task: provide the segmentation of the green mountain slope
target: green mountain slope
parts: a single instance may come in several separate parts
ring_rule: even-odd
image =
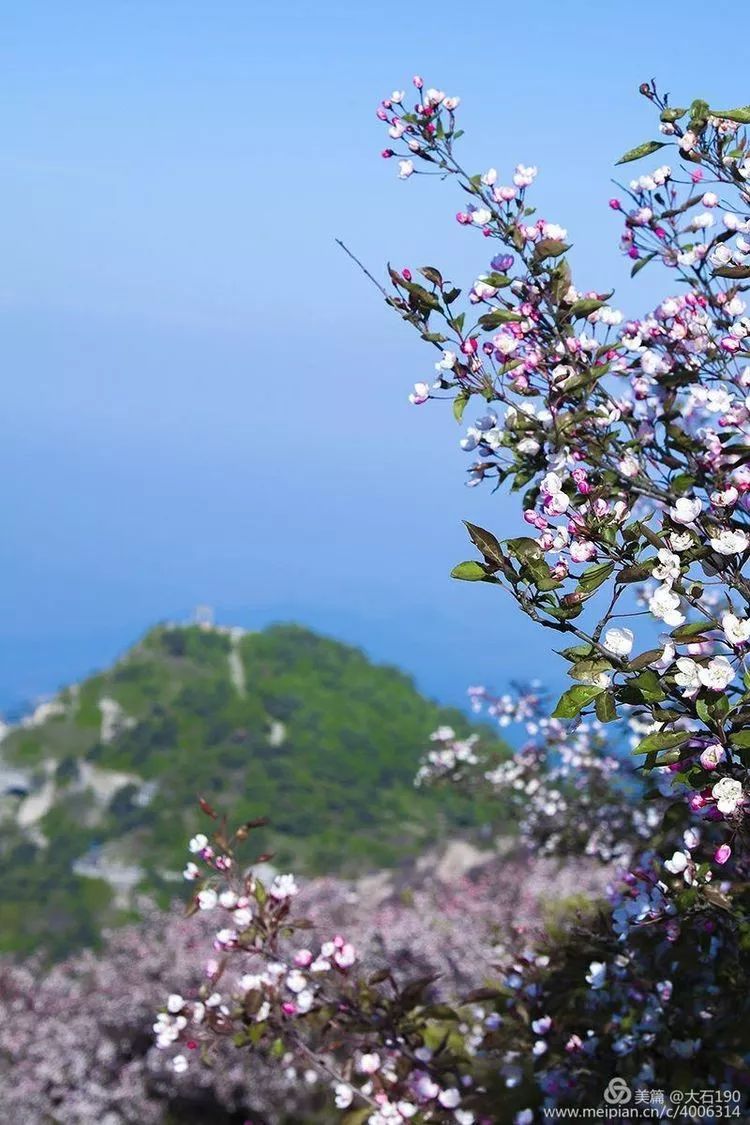
[[[187,838],[203,826],[195,802],[201,794],[236,821],[269,815],[271,824],[260,846],[275,853],[274,863],[305,873],[353,873],[396,864],[458,828],[466,831],[488,819],[489,812],[454,794],[415,791],[412,783],[418,760],[433,728],[446,723],[467,734],[471,726],[461,712],[441,708],[420,695],[409,678],[392,667],[374,665],[358,650],[286,624],[255,633],[203,627],[165,626],[154,629],[110,669],[65,692],[8,733],[0,746],[5,780],[0,838],[5,876],[0,906],[0,947],[17,950],[40,944],[55,953],[96,940],[101,925],[132,917],[141,892],[164,902],[185,890],[180,878]]]

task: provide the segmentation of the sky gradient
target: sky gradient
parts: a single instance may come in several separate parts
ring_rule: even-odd
[[[212,603],[220,620],[251,626],[294,619],[354,643],[411,671],[428,693],[457,702],[472,681],[502,688],[510,678],[550,672],[548,644],[498,592],[449,581],[450,566],[468,555],[462,517],[509,534],[516,526],[515,503],[464,487],[458,428],[446,408],[408,406],[410,384],[431,376],[431,357],[334,244],[339,236],[377,273],[389,259],[400,266],[438,265],[458,282],[471,281],[486,264],[487,245],[452,219],[461,202],[453,185],[415,179],[403,185],[378,154],[385,136],[373,113],[379,99],[417,72],[462,100],[463,162],[478,172],[493,164],[507,174],[518,161],[541,167],[534,198],[544,216],[569,228],[578,285],[620,288],[615,304],[637,313],[657,297],[646,275],[624,293],[617,221],[607,207],[614,159],[652,134],[652,117],[636,86],[653,75],[680,103],[700,95],[715,103],[744,104],[749,98],[719,51],[697,55],[696,29],[705,19],[705,5],[689,2],[628,21],[622,5],[538,2],[481,10],[437,2],[398,10],[340,3],[266,5],[182,0],[40,3],[29,0],[0,16],[2,259],[0,307],[6,426],[0,452],[5,518],[0,553],[0,707],[45,693],[108,662],[154,621],[186,617],[197,603]]]

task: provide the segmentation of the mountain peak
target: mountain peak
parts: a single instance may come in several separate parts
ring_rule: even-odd
[[[202,620],[187,624],[163,623],[151,629],[108,668],[59,693],[6,733],[2,745],[0,845],[15,865],[10,899],[0,906],[0,929],[7,931],[6,948],[26,939],[23,904],[28,893],[39,903],[41,886],[53,886],[56,926],[63,948],[85,939],[105,921],[131,917],[141,894],[164,902],[180,893],[185,840],[200,827],[199,793],[234,821],[269,816],[271,823],[260,846],[300,872],[353,874],[399,863],[456,830],[474,830],[488,813],[456,795],[414,791],[413,777],[432,730],[446,723],[467,734],[471,726],[462,712],[442,708],[421,696],[410,678],[394,667],[372,663],[362,651],[294,624],[280,624],[255,632]]]

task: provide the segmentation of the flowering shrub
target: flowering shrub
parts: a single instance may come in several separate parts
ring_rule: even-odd
[[[153,1125],[176,1122],[182,1125],[294,1125],[330,1121],[336,1115],[330,1077],[295,1048],[267,1058],[263,1041],[250,1051],[238,1051],[229,1035],[210,1040],[210,1065],[202,1065],[185,1038],[165,1051],[155,1046],[154,1011],[170,991],[172,1008],[179,994],[187,1007],[211,996],[217,955],[211,944],[217,929],[224,927],[232,912],[218,904],[187,918],[182,906],[165,913],[149,908],[144,923],[111,932],[102,951],[78,953],[45,972],[36,959],[20,964],[0,960],[0,1094],[4,1118],[25,1125]],[[469,874],[427,868],[355,883],[330,878],[307,881],[293,900],[299,916],[306,915],[322,933],[346,932],[357,951],[356,971],[370,976],[388,964],[399,981],[438,977],[428,990],[434,1004],[483,985],[503,947],[513,947],[517,931],[536,933],[553,900],[572,898],[583,889],[601,894],[607,877],[576,861],[537,860],[514,851],[497,860],[476,854]],[[232,994],[231,962],[217,987],[224,996]],[[171,1060],[180,1054],[191,1060],[187,1069],[175,1071]],[[299,1019],[288,1029],[307,1034]],[[198,1038],[206,1039],[205,1023]]]
[[[489,787],[507,813],[514,813],[522,840],[535,855],[591,856],[608,864],[616,859],[625,862],[662,823],[664,801],[652,799],[644,809],[637,800],[631,774],[609,750],[602,723],[581,721],[572,731],[558,719],[545,717],[539,709],[541,701],[532,695],[492,697],[482,688],[470,689],[475,711],[483,706],[502,723],[509,715],[526,716],[526,727],[537,734],[510,759],[480,750],[477,735],[461,740],[450,727],[440,727],[431,736],[434,746],[425,757],[417,776],[417,784],[444,782],[485,793]]]
[[[522,835],[542,852],[577,851],[628,862],[606,913],[578,921],[564,938],[517,949],[487,988],[450,1004],[430,1002],[428,981],[399,984],[389,969],[363,977],[350,941],[330,934],[300,950],[285,944],[296,932],[290,877],[266,889],[254,876],[237,870],[228,839],[196,848],[213,872],[196,902],[242,915],[217,933],[216,1000],[169,1005],[158,1026],[161,1042],[236,1033],[240,1047],[270,1039],[282,1052],[290,1042],[329,1076],[348,1122],[528,1122],[563,1103],[596,1104],[611,1077],[676,1091],[699,1088],[742,1099],[750,1061],[747,951],[750,947],[747,840],[750,690],[746,659],[750,638],[750,584],[743,571],[750,553],[750,320],[743,295],[750,277],[750,107],[717,111],[701,101],[675,108],[649,83],[640,89],[659,116],[659,137],[627,152],[618,163],[632,163],[669,148],[671,160],[626,183],[609,205],[623,222],[621,245],[635,276],[644,266],[664,267],[670,289],[651,314],[629,319],[610,303],[612,292],[575,287],[568,261],[568,232],[556,221],[537,216],[529,196],[538,168],[521,164],[504,177],[494,168],[469,175],[456,156],[458,100],[416,79],[418,105],[407,109],[405,92],[395,91],[378,109],[401,180],[427,173],[454,180],[464,196],[457,222],[495,242],[481,271],[463,291],[435,267],[391,269],[386,301],[439,354],[434,374],[414,386],[412,403],[448,398],[459,423],[470,406],[482,411],[460,442],[472,457],[468,484],[503,486],[520,496],[525,533],[506,538],[467,522],[477,556],[454,567],[454,578],[500,588],[535,622],[558,635],[571,680],[548,721],[535,719],[528,699],[505,701],[474,695],[502,721],[516,714],[534,724],[536,741],[508,763],[489,763],[477,742],[439,730],[418,779],[450,776],[467,785],[481,780],[521,807]],[[616,758],[630,744],[641,780],[633,786]],[[240,961],[239,987],[217,994],[226,965]],[[619,752],[607,751],[603,729],[610,724]],[[231,889],[213,889],[212,879],[233,877]]]

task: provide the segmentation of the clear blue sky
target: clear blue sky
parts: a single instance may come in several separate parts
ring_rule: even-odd
[[[440,264],[468,280],[484,265],[485,245],[451,220],[459,201],[453,188],[434,181],[401,183],[377,154],[384,140],[373,113],[378,100],[417,71],[462,100],[466,162],[478,170],[532,161],[542,169],[537,197],[546,216],[570,228],[579,282],[603,286],[626,276],[616,248],[617,224],[606,206],[613,159],[651,134],[651,116],[635,88],[653,75],[680,101],[700,95],[719,103],[744,104],[749,96],[720,50],[704,50],[705,5],[655,6],[635,17],[619,4],[535,2],[486,8],[436,2],[392,8],[373,4],[139,0],[4,5],[0,53],[1,330],[4,390],[0,703],[48,691],[110,659],[154,620],[187,614],[196,603],[212,603],[223,620],[251,624],[297,618],[410,668],[428,691],[457,701],[470,681],[494,683],[548,669],[545,641],[495,592],[449,581],[450,566],[468,553],[460,518],[511,529],[514,506],[463,486],[459,433],[447,410],[406,405],[411,382],[429,377],[432,359],[367,286],[332,242],[342,236],[376,270],[388,257],[400,265]],[[646,303],[646,280],[631,297]]]

